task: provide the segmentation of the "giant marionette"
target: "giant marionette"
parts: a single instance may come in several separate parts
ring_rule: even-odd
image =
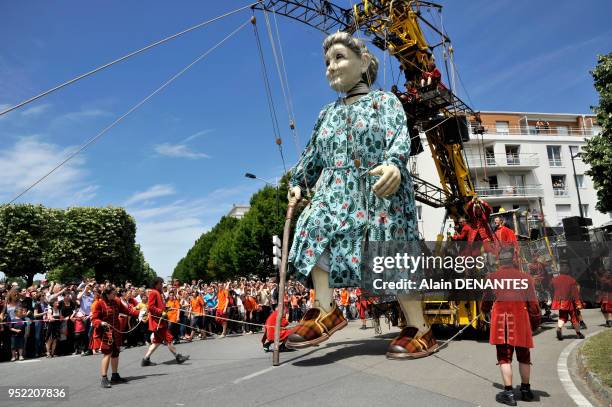
[[[391,93],[369,89],[376,79],[378,62],[361,40],[343,32],[338,32],[327,37],[323,43],[324,57],[327,68],[326,75],[331,87],[344,96],[323,108],[315,125],[312,136],[298,163],[293,169],[288,198],[291,206],[301,199],[304,192],[316,186],[316,192],[298,220],[289,259],[293,269],[302,277],[311,276],[315,290],[315,306],[308,311],[287,340],[287,346],[295,348],[305,348],[325,341],[335,332],[345,327],[347,322],[333,300],[333,287],[359,286],[361,277],[362,245],[364,241],[413,241],[418,239],[414,192],[410,175],[407,168],[410,146],[405,114],[400,101]],[[430,328],[424,320],[420,298],[399,294],[398,299],[408,324],[389,345],[387,356],[393,358],[417,358],[425,356],[438,347]]]

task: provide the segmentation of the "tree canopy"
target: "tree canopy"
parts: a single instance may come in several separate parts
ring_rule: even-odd
[[[0,207],[0,270],[10,277],[21,277],[32,283],[34,275],[48,273],[49,278],[64,282],[79,279],[83,276],[94,277],[98,280],[122,281],[128,279],[137,283],[143,282],[156,275],[144,259],[141,249],[135,242],[136,225],[134,219],[122,208],[75,207],[64,210],[46,208],[40,205],[24,205],[8,205]]]
[[[599,94],[599,105],[592,108],[597,116],[597,122],[601,129],[601,133],[588,140],[583,149],[582,160],[591,167],[585,173],[593,179],[598,199],[596,207],[600,212],[612,212],[612,206],[612,53],[608,54],[599,56],[597,66],[591,73],[594,79],[594,86]]]
[[[192,279],[208,281],[251,275],[262,277],[270,276],[275,271],[272,260],[272,235],[282,235],[287,205],[285,194],[287,187],[287,176],[281,180],[278,188],[267,186],[256,192],[250,199],[250,209],[241,220],[224,217],[210,231],[203,233],[183,259],[179,260],[172,276],[183,281]]]

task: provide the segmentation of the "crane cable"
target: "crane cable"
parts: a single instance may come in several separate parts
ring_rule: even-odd
[[[271,120],[274,134],[275,142],[278,146],[283,166],[284,172],[285,174],[287,171],[286,164],[282,147],[282,141],[280,137],[280,129],[277,117],[267,71],[260,38],[257,27],[255,15],[253,15],[250,20],[252,24],[256,41],[259,56],[262,69],[262,74]]]
[[[133,112],[139,108],[149,100],[168,86],[174,81],[224,43],[230,38],[247,25],[250,21],[246,21],[219,42],[198,57],[190,63],[135,105],[94,136],[88,140],[66,158],[12,199],[8,204],[11,204],[48,177],[73,158],[94,143],[116,125]]]
[[[202,27],[216,21],[258,4],[258,2],[255,2],[228,12],[216,17],[203,22],[155,42],[98,67],[65,82],[55,86],[37,95],[23,101],[15,105],[0,111],[0,116],[1,116],[26,105],[60,89],[107,68],[113,65],[157,46],[163,44],[187,33]]]
[[[300,153],[301,145],[295,117],[295,113],[289,83],[280,33],[276,16],[276,12],[272,8],[272,14],[274,21],[276,35],[278,43],[281,66],[283,74],[282,78],[279,71],[279,77],[281,81],[281,86],[283,86],[283,81],[286,89],[286,94],[287,96],[286,101],[289,118],[289,125],[293,138],[297,156],[299,157]],[[306,174],[304,171],[304,183],[308,197],[311,193]],[[264,13],[267,21],[267,14],[264,9]],[[276,59],[276,60],[278,69],[278,59]]]

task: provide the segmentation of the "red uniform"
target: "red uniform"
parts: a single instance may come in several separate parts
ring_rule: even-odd
[[[601,310],[604,313],[612,313],[612,277],[609,272],[605,272],[601,271],[597,276],[597,302],[600,302]]]
[[[101,299],[93,302],[91,309],[91,319],[94,330],[92,340],[90,346],[92,350],[101,349],[102,353],[106,355],[110,353],[112,357],[118,357],[122,341],[121,326],[119,314],[138,316],[139,312],[131,307],[123,304],[119,298],[116,298],[109,303]],[[107,322],[110,326],[102,326],[102,322]]]
[[[462,226],[460,231],[459,233],[455,233],[451,238],[452,240],[459,241],[474,241],[469,239],[474,239],[476,235],[475,230],[467,223]]]
[[[495,232],[495,236],[497,240],[503,243],[512,243],[517,242],[517,238],[515,234],[511,229],[504,225],[502,225],[497,228]]]
[[[439,68],[434,68],[433,70],[424,72],[422,74],[422,78],[426,80],[429,78],[432,78],[432,84],[436,84],[440,82],[441,78],[441,72],[437,69]]]
[[[498,363],[511,363],[514,347],[517,352],[517,358],[520,363],[530,363],[529,348],[533,348],[532,329],[536,329],[540,323],[541,312],[538,303],[532,278],[514,266],[500,266],[497,272],[489,274],[488,279],[494,282],[508,279],[527,280],[527,289],[517,289],[509,288],[488,290],[484,295],[481,307],[483,312],[491,311],[490,343],[496,345]]]
[[[264,345],[269,342],[274,342],[275,326],[278,313],[278,310],[274,310],[268,317],[265,323],[265,327],[264,334],[262,338],[262,342]],[[289,324],[287,319],[283,316],[281,320],[280,342],[283,343],[293,331],[292,329],[282,329]]]
[[[173,338],[168,329],[168,321],[165,319],[161,319],[163,313],[165,309],[165,303],[162,298],[161,293],[155,289],[151,289],[149,295],[147,308],[150,316],[148,321],[149,325],[149,330],[152,331],[152,343],[163,343],[172,344]]]
[[[515,259],[519,252],[518,240],[513,230],[504,225],[501,225],[495,230],[494,235],[496,244],[496,248],[495,252],[498,254],[502,247],[507,245],[511,245],[514,247]]]
[[[361,319],[365,319],[365,314],[368,306],[367,301],[367,299],[362,295],[362,291],[361,288],[357,288],[356,292],[357,298],[357,308],[359,312],[359,318]]]
[[[559,310],[559,318],[565,322],[570,319],[573,325],[578,322],[576,311],[577,306],[581,303],[578,288],[578,284],[574,278],[566,274],[561,274],[554,278],[551,283],[554,290],[553,300],[551,309],[555,310]]]
[[[472,237],[467,241],[493,241],[493,236],[492,231],[488,220],[492,210],[490,206],[484,201],[480,200],[478,201],[470,201],[466,208],[466,212],[472,221],[475,230]]]

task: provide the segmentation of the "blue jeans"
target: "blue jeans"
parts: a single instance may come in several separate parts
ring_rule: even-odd
[[[36,356],[40,356],[42,352],[42,348],[43,342],[42,335],[43,321],[41,320],[36,320],[38,321],[33,321],[34,323],[34,336],[35,340],[34,345],[34,349]]]

